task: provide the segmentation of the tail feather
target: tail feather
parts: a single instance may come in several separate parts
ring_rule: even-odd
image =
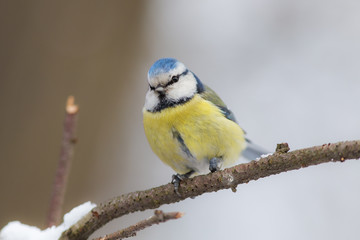
[[[242,156],[249,160],[254,160],[257,158],[261,157],[261,155],[267,154],[271,152],[269,151],[268,151],[260,146],[253,143],[250,140],[246,139],[247,143],[247,145],[245,149],[242,153]]]

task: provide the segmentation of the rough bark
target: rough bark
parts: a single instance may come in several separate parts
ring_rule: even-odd
[[[168,184],[143,191],[134,192],[113,198],[99,205],[90,212],[82,219],[62,234],[61,239],[86,239],[96,230],[111,220],[136,211],[142,211],[148,209],[154,209],[164,204],[175,203],[190,197],[195,197],[207,192],[212,192],[224,189],[231,189],[235,192],[237,185],[261,178],[322,163],[329,162],[342,162],[349,159],[356,159],[360,158],[360,140],[329,144],[297,150],[290,152],[287,144],[283,144],[279,145],[276,152],[259,160],[239,165],[220,171],[187,179],[181,182],[179,191],[181,196],[176,195],[173,184]]]

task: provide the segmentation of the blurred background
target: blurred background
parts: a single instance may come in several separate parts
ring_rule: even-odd
[[[154,61],[163,57],[175,57],[184,63],[219,94],[233,111],[250,139],[270,150],[274,150],[278,142],[288,142],[292,150],[327,143],[360,138],[359,92],[360,88],[360,2],[353,0],[327,0],[297,1],[293,0],[219,1],[38,1],[2,0],[0,6],[0,228],[10,221],[17,220],[27,224],[44,227],[60,146],[66,98],[73,93],[80,108],[77,134],[78,138],[64,206],[65,212],[86,201],[100,203],[114,196],[138,190],[142,190],[168,183],[173,172],[153,154],[146,140],[142,125],[142,109],[147,88],[147,71]],[[186,213],[182,219],[154,226],[138,233],[138,239],[359,239],[358,225],[360,213],[360,161],[347,161],[343,163],[330,163],[277,175],[239,186],[235,194],[229,190],[212,193],[159,208],[166,211],[180,211]],[[114,221],[95,233],[93,237],[117,230],[150,216],[153,210],[129,215]]]

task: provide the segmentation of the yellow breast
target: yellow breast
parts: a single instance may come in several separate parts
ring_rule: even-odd
[[[143,122],[146,136],[152,149],[162,161],[171,167],[179,174],[184,174],[192,170],[196,172],[201,172],[208,171],[209,160],[214,157],[221,157],[225,166],[232,164],[237,160],[241,152],[245,147],[244,131],[236,123],[226,118],[215,105],[196,94],[190,101],[175,107],[166,108],[160,112],[152,113],[143,108]],[[191,156],[185,153],[182,145],[174,134],[174,132],[179,133],[183,141],[190,152]]]

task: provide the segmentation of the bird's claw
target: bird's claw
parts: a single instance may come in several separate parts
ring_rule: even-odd
[[[185,179],[190,177],[194,172],[193,170],[189,171],[188,173],[184,174],[176,174],[172,175],[172,180],[171,182],[174,186],[175,193],[180,197],[181,197],[181,195],[179,191],[180,183],[182,181]]]
[[[220,159],[215,157],[211,159],[210,158],[209,165],[209,169],[212,173],[213,172],[220,170],[219,161]]]
[[[181,177],[183,176],[179,174],[176,174],[172,175],[172,180],[171,182],[174,186],[175,193],[180,197],[181,197],[181,194],[179,192],[180,181],[181,181],[185,178]]]

